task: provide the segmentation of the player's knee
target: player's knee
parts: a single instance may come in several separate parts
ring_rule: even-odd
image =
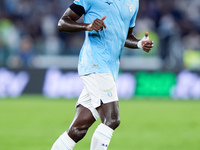
[[[107,121],[105,124],[114,130],[120,125],[120,119],[118,118],[114,119],[112,119]]]
[[[87,131],[89,129],[85,126],[73,126],[69,129],[71,130],[69,131],[75,135],[85,134]]]
[[[86,134],[88,130],[88,127],[86,126],[73,126],[69,129],[68,133],[69,131],[69,135],[73,138],[71,139],[74,139],[75,142],[77,142],[83,138]]]

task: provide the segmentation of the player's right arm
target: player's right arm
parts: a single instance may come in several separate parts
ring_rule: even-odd
[[[94,30],[98,32],[100,30],[104,30],[102,29],[107,27],[106,26],[103,21],[106,17],[107,16],[104,16],[100,19],[96,19],[91,23],[90,24],[84,23],[80,23],[76,21],[85,13],[85,12],[83,7],[75,4],[72,4],[65,12],[61,18],[60,19],[58,23],[58,30],[61,32],[68,32],[70,33],[84,31],[90,31]]]

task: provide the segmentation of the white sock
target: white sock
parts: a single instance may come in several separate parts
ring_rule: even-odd
[[[72,150],[76,143],[68,136],[67,132],[64,132],[56,141],[53,145],[51,149],[52,150]]]
[[[104,124],[101,123],[97,128],[94,133],[92,138],[90,150],[107,150],[109,144],[113,133],[114,131],[114,130]]]

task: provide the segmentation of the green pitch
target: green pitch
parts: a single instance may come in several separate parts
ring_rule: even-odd
[[[160,99],[139,99],[120,101],[121,126],[115,131],[108,150],[200,150],[200,101],[175,101],[168,99],[158,100]],[[72,121],[75,110],[75,100],[68,100],[64,99],[50,100],[44,98],[40,96],[25,96],[15,99],[0,99],[0,150],[49,150],[54,142],[60,134],[69,127],[71,121]],[[99,119],[91,128],[85,138],[75,146],[74,150],[89,150],[90,142],[93,132],[99,123]]]

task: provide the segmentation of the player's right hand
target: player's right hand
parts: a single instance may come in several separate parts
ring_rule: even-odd
[[[102,21],[106,19],[106,15],[104,16],[100,19],[96,19],[90,24],[86,27],[86,30],[89,31],[96,30],[94,31],[99,32],[100,29],[102,31],[104,27],[106,30],[106,26],[104,22]]]

